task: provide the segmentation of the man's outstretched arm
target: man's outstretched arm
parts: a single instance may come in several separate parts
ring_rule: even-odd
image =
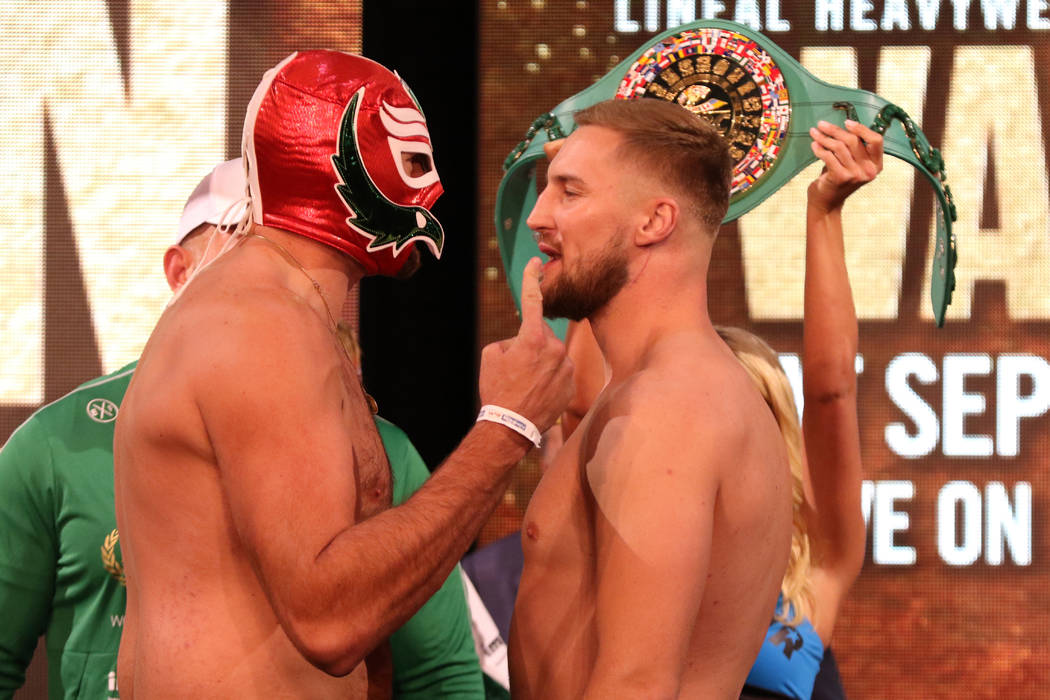
[[[332,675],[344,675],[424,603],[443,582],[503,494],[512,467],[523,457],[531,443],[502,425],[487,422],[476,425],[425,486],[402,505],[361,520],[361,504],[382,495],[357,480],[379,456],[365,453],[371,443],[350,431],[372,430],[371,426],[350,427],[351,416],[343,407],[345,368],[337,362],[321,363],[331,337],[281,337],[281,353],[266,351],[276,328],[301,327],[301,310],[269,306],[265,317],[259,309],[225,321],[236,325],[237,347],[213,348],[214,359],[198,391],[202,416],[214,449],[234,527],[244,545],[281,625],[305,658]],[[523,288],[523,319],[517,337],[484,349],[480,384],[483,403],[501,405],[529,418],[542,430],[550,426],[564,408],[571,390],[571,370],[562,345],[543,323],[537,261],[527,266]]]

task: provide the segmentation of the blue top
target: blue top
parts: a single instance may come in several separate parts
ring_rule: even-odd
[[[804,619],[797,627],[791,627],[773,619],[770,624],[764,641],[746,681],[746,685],[778,693],[801,700],[809,700],[812,695],[815,681],[824,653],[823,643],[808,619]],[[783,605],[781,596],[777,602],[777,610]]]

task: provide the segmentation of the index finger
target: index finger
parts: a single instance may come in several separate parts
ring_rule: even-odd
[[[523,272],[521,292],[521,315],[522,319],[521,328],[531,327],[543,324],[542,294],[540,288],[540,271],[542,263],[539,257],[533,257],[528,262]]]

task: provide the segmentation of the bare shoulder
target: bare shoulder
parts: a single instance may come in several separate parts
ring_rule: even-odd
[[[732,446],[751,437],[756,411],[768,410],[746,374],[727,349],[695,343],[669,357],[659,357],[608,395],[610,412],[620,415],[629,415],[636,427],[683,447],[697,443],[710,444],[710,438],[717,437],[719,444]]]
[[[320,317],[300,298],[286,290],[250,279],[223,268],[208,268],[193,280],[165,313],[147,347],[140,365],[144,380],[170,398],[176,393],[185,411],[199,415],[203,433],[191,436],[203,452],[209,452],[220,435],[234,436],[238,442],[253,431],[251,426],[272,425],[282,417],[331,415],[337,420],[344,397],[347,371],[334,337]],[[158,424],[166,421],[162,416],[156,416]],[[153,397],[161,394],[151,389]]]
[[[332,337],[322,320],[302,299],[282,288],[233,279],[201,275],[171,309],[174,330],[185,344],[183,350],[191,359],[194,376],[206,382],[225,382],[247,375],[276,379],[282,376],[307,378],[330,370],[334,359]]]
[[[581,455],[589,484],[596,493],[601,484],[615,484],[617,472],[627,472],[663,483],[672,482],[693,493],[719,489],[727,479],[738,483],[746,471],[757,479],[786,463],[783,442],[772,413],[730,351],[717,343],[687,342],[651,359],[645,367],[620,383],[610,385],[599,398],[586,423]]]

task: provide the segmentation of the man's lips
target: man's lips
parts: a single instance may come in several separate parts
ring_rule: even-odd
[[[552,260],[560,257],[560,252],[556,249],[548,244],[539,241],[538,245],[540,252],[545,255]]]

